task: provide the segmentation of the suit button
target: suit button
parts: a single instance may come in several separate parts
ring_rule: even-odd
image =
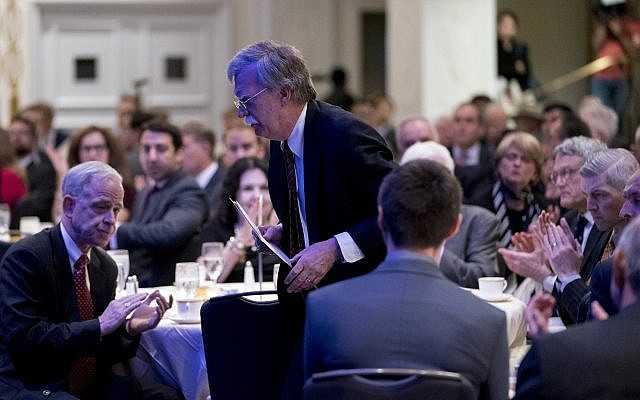
[[[51,393],[51,391],[49,390],[43,390],[42,393],[43,396],[49,396]]]

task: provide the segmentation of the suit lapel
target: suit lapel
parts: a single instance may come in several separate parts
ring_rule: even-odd
[[[318,111],[316,102],[312,101],[307,104],[307,111],[304,132],[304,157],[305,207],[305,215],[310,244],[318,241],[317,234],[317,219],[318,215],[317,204],[318,195],[317,193],[320,188],[320,172],[322,168],[323,153],[322,155],[323,144],[321,136],[321,132],[317,132],[316,116]]]
[[[102,312],[105,305],[110,301],[110,298],[105,298],[111,294],[101,289],[106,286],[107,275],[103,272],[99,258],[98,251],[94,248],[91,255],[90,261],[87,267],[89,275],[90,287],[90,291],[96,315]]]
[[[594,224],[589,234],[585,248],[585,254],[583,254],[583,259],[581,271],[582,276],[585,272],[589,277],[591,273],[584,268],[589,265],[591,270],[599,260],[611,234],[611,230],[605,232],[598,230],[597,226]],[[597,260],[593,260],[594,256]]]
[[[62,294],[59,298],[62,300],[62,309],[66,317],[73,321],[80,320],[79,311],[76,304],[75,290],[73,283],[73,277],[71,271],[71,267],[68,254],[62,236],[60,225],[59,224],[49,232],[51,234],[54,268],[56,271],[56,276],[60,277],[58,280],[58,292]]]

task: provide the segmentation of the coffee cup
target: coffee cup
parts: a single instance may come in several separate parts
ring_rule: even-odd
[[[478,279],[479,290],[483,294],[495,296],[503,293],[507,286],[507,283],[505,279],[501,277],[483,277]]]
[[[203,304],[203,300],[199,299],[176,299],[176,312],[178,317],[182,319],[191,320],[196,320],[200,318],[200,309]]]

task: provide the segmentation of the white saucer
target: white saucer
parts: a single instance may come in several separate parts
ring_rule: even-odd
[[[513,298],[512,297],[511,295],[506,293],[488,294],[478,291],[476,291],[473,293],[482,299],[489,302],[504,302],[509,301]]]
[[[179,317],[176,315],[167,315],[166,317],[172,321],[178,324],[200,324],[202,319],[198,318],[185,318]]]

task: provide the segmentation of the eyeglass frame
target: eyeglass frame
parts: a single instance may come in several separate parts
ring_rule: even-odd
[[[555,183],[556,185],[558,181],[561,177],[566,183],[566,181],[569,177],[573,177],[577,173],[580,171],[580,168],[567,168],[560,169],[559,173],[553,172],[552,172],[550,176],[551,182]]]
[[[241,110],[244,112],[248,112],[247,104],[251,101],[258,97],[261,94],[269,88],[265,87],[252,96],[245,100],[242,100],[236,97],[233,101],[233,103],[237,110]]]

